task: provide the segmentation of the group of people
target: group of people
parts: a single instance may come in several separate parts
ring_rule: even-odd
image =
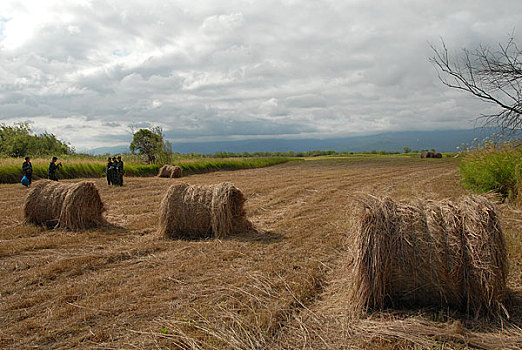
[[[108,161],[106,167],[106,173],[108,185],[123,186],[123,182],[124,168],[123,162],[120,155],[117,157],[108,157]]]
[[[109,157],[108,162],[106,166],[107,181],[109,185],[114,185],[123,186],[124,165],[120,155],[117,157]],[[25,157],[25,161],[22,166],[23,177],[21,183],[27,187],[31,185],[32,181],[33,174],[33,170],[31,161],[31,157]],[[62,162],[58,162],[58,158],[54,156],[51,161],[48,168],[48,179],[58,182],[57,171],[62,166]]]
[[[28,187],[32,182],[33,170],[31,161],[31,157],[25,157],[25,161],[22,165],[23,178],[21,184]],[[58,158],[54,156],[51,161],[48,168],[48,179],[58,182],[57,171],[62,166],[62,162],[58,162]]]

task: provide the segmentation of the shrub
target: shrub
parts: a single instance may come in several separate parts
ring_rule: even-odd
[[[508,143],[500,146],[491,144],[487,144],[474,150],[466,152],[460,166],[462,182],[465,187],[475,192],[488,192],[493,191],[501,194],[504,198],[508,197],[515,201],[521,199],[522,193],[522,147],[514,147]]]

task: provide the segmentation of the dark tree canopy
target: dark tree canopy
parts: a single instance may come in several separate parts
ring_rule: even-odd
[[[493,126],[498,127],[504,132],[520,132],[522,121],[522,52],[516,43],[512,34],[505,44],[500,43],[497,48],[481,45],[474,49],[462,49],[461,54],[451,57],[443,40],[440,47],[431,46],[435,54],[430,60],[439,70],[439,78],[446,86],[468,92],[482,100],[497,105],[500,110],[496,113],[482,116],[485,126]]]
[[[73,150],[64,142],[56,138],[55,135],[46,132],[39,135],[33,135],[30,125],[27,123],[20,123],[12,125],[0,124],[0,154],[1,154],[13,157],[18,157],[44,155],[56,155],[73,153]]]
[[[133,139],[130,145],[130,149],[132,153],[137,152],[146,156],[149,163],[154,163],[159,155],[165,152],[167,145],[163,138],[163,134],[161,128],[155,127],[151,129],[140,129],[134,133]]]

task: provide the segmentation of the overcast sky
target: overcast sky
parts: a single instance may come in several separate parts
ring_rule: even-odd
[[[127,144],[131,141],[131,127],[161,126],[171,142],[260,138],[323,138],[381,131],[471,128],[475,117],[490,110],[491,106],[443,86],[428,59],[433,54],[428,43],[439,44],[441,36],[452,51],[484,43],[494,45],[507,39],[509,33],[522,31],[522,1],[445,0],[433,1],[379,0],[249,1],[231,0],[215,1],[93,1],[85,0],[63,1],[22,1],[0,0],[0,123],[30,121],[36,132],[49,131],[80,149]]]

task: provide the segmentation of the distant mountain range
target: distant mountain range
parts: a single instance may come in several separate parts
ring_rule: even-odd
[[[470,145],[474,138],[483,139],[495,133],[494,129],[480,129],[426,131],[410,131],[388,132],[370,135],[336,138],[314,139],[262,139],[231,141],[201,142],[173,142],[173,151],[181,153],[195,152],[205,154],[212,154],[218,152],[232,152],[236,153],[249,152],[281,152],[290,151],[299,152],[315,150],[333,150],[339,152],[359,152],[377,150],[402,152],[404,147],[408,147],[412,150],[433,149],[442,152],[455,152],[457,146],[464,144]],[[129,153],[128,147],[122,146],[105,147],[88,150],[87,153],[96,154],[106,154]]]

